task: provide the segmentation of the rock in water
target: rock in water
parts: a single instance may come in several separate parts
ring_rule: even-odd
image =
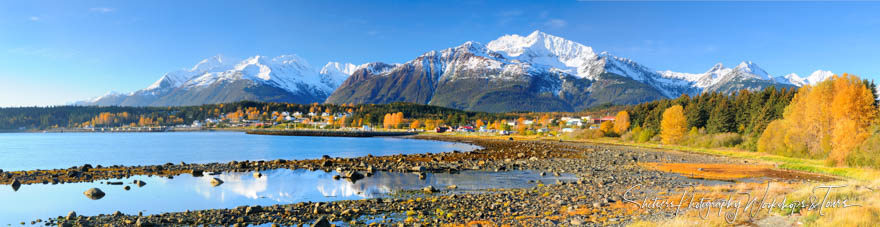
[[[87,190],[82,194],[93,200],[97,200],[103,198],[105,195],[105,193],[99,189],[97,188],[92,188]]]
[[[326,218],[326,217],[321,216],[323,217],[320,217],[310,226],[315,227],[330,227],[330,223],[329,222]]]
[[[436,189],[432,186],[428,186],[422,189],[422,190],[427,193],[431,193],[436,191]]]
[[[260,212],[262,211],[262,207],[258,206],[250,206],[246,208],[245,213],[247,215],[251,215],[255,213]]]
[[[212,186],[216,186],[215,187],[220,185],[223,184],[223,181],[217,178],[213,178],[210,182]]]
[[[78,216],[77,215],[75,211],[70,211],[72,212],[69,212],[66,218],[66,219],[71,220],[69,219],[74,219]]]
[[[139,187],[143,187],[146,183],[140,180],[134,180],[133,183]]]
[[[192,176],[195,177],[199,177],[203,176],[203,170],[201,170],[193,169],[191,172]]]
[[[254,172],[253,175],[254,178],[261,178],[263,175],[259,172]]]
[[[20,188],[21,184],[17,179],[13,179],[12,184],[11,182],[11,187],[12,187],[14,191],[16,191]]]
[[[135,225],[136,226],[140,227],[147,226],[151,226],[150,224],[141,217],[139,217],[136,222]]]

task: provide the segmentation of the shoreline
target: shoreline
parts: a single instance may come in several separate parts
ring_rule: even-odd
[[[500,171],[515,170],[531,170],[552,173],[573,173],[579,178],[576,182],[540,186],[535,188],[496,190],[486,193],[456,195],[443,191],[425,194],[423,200],[406,200],[401,198],[354,200],[319,203],[304,202],[263,207],[249,206],[230,209],[216,209],[186,212],[172,212],[146,216],[128,215],[107,215],[78,218],[47,219],[49,222],[93,225],[109,223],[118,224],[148,223],[169,225],[192,224],[297,224],[310,223],[319,218],[340,221],[350,220],[358,216],[403,213],[415,210],[435,223],[458,223],[462,220],[489,220],[493,223],[540,225],[548,224],[544,218],[528,218],[514,219],[510,217],[543,217],[548,210],[556,210],[561,205],[571,207],[609,212],[613,209],[611,198],[629,185],[638,182],[647,182],[661,188],[681,188],[687,177],[646,169],[636,164],[643,162],[731,163],[732,159],[707,155],[658,151],[629,147],[606,146],[598,144],[581,144],[569,142],[490,139],[435,135],[415,135],[404,138],[466,143],[482,147],[469,152],[425,153],[421,154],[338,158],[327,157],[307,160],[239,161],[225,163],[189,164],[172,164],[144,166],[79,167],[53,170],[0,173],[0,183],[9,184],[12,178],[21,179],[20,184],[62,182],[86,182],[122,178],[134,175],[151,175],[171,177],[183,174],[207,174],[211,172],[244,172],[283,168],[368,173],[372,171],[407,172],[452,172],[464,170]],[[617,224],[626,223],[636,216],[620,216],[610,212],[606,220],[593,224]],[[561,221],[585,223],[584,217],[572,215]],[[508,210],[491,201],[505,201],[518,207]],[[456,213],[452,216],[431,214],[438,209]],[[468,213],[468,209],[484,210],[479,212]],[[792,175],[803,179],[810,176]],[[543,195],[555,195],[550,199]]]
[[[245,134],[281,136],[310,136],[333,137],[390,137],[411,136],[419,134],[415,132],[405,132],[383,131],[367,131],[329,130],[306,130],[294,129],[292,130],[247,130]]]

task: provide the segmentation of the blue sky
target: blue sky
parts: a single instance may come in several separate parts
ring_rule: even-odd
[[[283,54],[295,54],[307,59],[313,67],[320,67],[328,61],[351,62],[357,64],[374,61],[405,62],[427,51],[448,48],[470,40],[486,43],[504,34],[525,34],[539,30],[593,47],[597,52],[606,51],[618,56],[627,57],[654,69],[699,73],[719,62],[732,67],[744,60],[752,60],[773,75],[793,73],[805,76],[817,69],[854,73],[865,78],[880,80],[880,2],[831,3],[813,2],[595,2],[573,1],[466,1],[459,2],[409,1],[24,1],[0,0],[0,106],[58,105],[103,94],[110,90],[128,92],[146,87],[166,72],[192,66],[202,59],[216,55],[239,58],[257,55],[275,56]]]

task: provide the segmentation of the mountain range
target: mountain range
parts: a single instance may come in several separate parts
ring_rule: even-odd
[[[590,47],[567,39],[536,31],[526,36],[506,35],[485,44],[470,41],[458,46],[425,53],[401,64],[374,62],[359,65],[331,62],[319,70],[310,67],[306,61],[294,55],[285,55],[273,58],[254,56],[241,61],[230,61],[218,56],[203,60],[191,68],[167,73],[147,88],[126,94],[113,93],[77,103],[81,105],[115,105],[138,106],[194,105],[245,100],[302,103],[322,102],[339,104],[348,103],[375,103],[408,102],[441,106],[467,110],[496,112],[505,111],[574,111],[605,103],[630,104],[707,92],[720,92],[729,93],[743,89],[756,90],[769,86],[794,87],[817,83],[831,76],[831,72],[819,70],[804,79],[795,74],[773,77],[753,62],[745,61],[733,68],[728,68],[719,63],[703,73],[686,73],[654,70],[629,59],[612,55],[606,52],[597,53]]]

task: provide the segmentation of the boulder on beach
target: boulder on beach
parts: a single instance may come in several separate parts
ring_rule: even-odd
[[[203,176],[203,170],[201,170],[194,169],[190,171],[192,172],[191,173],[193,177],[199,177]]]
[[[12,187],[14,191],[16,191],[20,188],[21,184],[17,179],[13,179],[12,184],[11,182],[11,187]]]
[[[87,197],[93,200],[97,200],[103,198],[105,195],[105,193],[99,189],[97,188],[91,188],[82,193]]]
[[[212,178],[210,182],[212,186],[214,186],[215,187],[220,185],[223,184],[223,181],[217,178]]]
[[[263,175],[259,172],[257,171],[253,173],[253,177],[256,178],[261,178]]]
[[[330,225],[329,221],[325,218],[327,217],[321,216],[323,217],[320,217],[310,226],[315,227],[329,227]]]

